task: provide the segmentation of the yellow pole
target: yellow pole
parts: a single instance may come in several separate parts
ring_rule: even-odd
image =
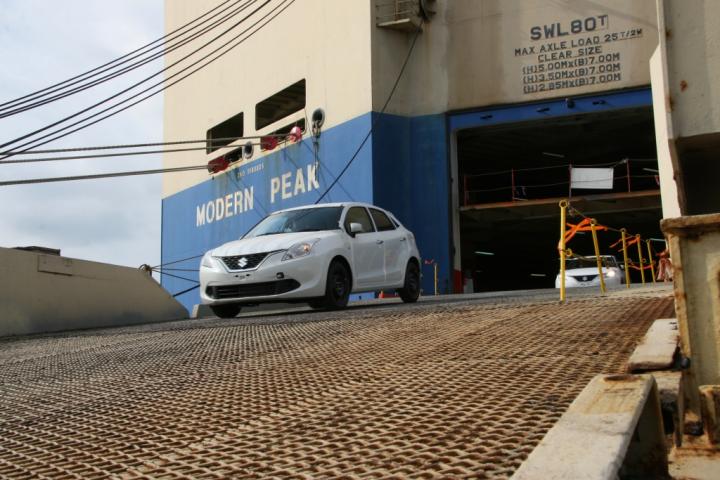
[[[595,253],[599,276],[601,289],[602,294],[606,292],[606,288],[602,268],[602,263],[599,248],[596,229],[596,220],[591,218],[591,229],[594,246]]]
[[[438,294],[438,268],[437,263],[433,263],[434,275],[434,293],[436,297]]]
[[[565,273],[566,261],[566,245],[565,240],[566,218],[566,210],[568,203],[565,199],[559,202],[561,220],[560,221],[560,294],[560,301],[565,303],[566,297]]]
[[[651,240],[647,240],[646,242],[648,253],[648,260],[650,265],[652,277],[652,281],[654,285],[656,283],[655,272],[652,255],[651,242]]]
[[[641,243],[641,239],[639,234],[638,233],[635,237],[637,241],[639,259],[641,276],[641,280],[643,285],[646,283],[645,280],[642,252]]]
[[[630,279],[628,261],[627,247],[626,238],[626,234],[627,232],[625,228],[622,228],[621,231],[624,262],[625,280],[626,288],[630,289]]]

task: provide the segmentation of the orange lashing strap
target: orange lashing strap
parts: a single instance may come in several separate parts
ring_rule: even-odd
[[[630,236],[626,237],[626,246],[629,247],[637,243],[639,239],[636,237],[628,237]],[[621,239],[617,241],[609,247],[613,248],[622,243],[622,237]],[[621,246],[618,250],[619,251],[623,250]]]
[[[578,232],[592,231],[591,220],[592,219],[586,218],[577,224],[567,223],[568,230],[565,231],[565,241],[566,245]],[[596,232],[597,231],[607,230],[607,227],[597,224],[596,223],[595,228]],[[558,242],[558,251],[561,247],[561,242]]]

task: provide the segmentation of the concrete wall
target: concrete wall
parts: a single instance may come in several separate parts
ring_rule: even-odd
[[[438,0],[436,15],[425,25],[408,68],[407,78],[403,79],[387,112],[399,115],[421,115],[493,105],[524,102],[648,85],[650,81],[648,61],[657,44],[657,20],[655,3],[651,0],[607,0],[601,1],[569,0]],[[413,35],[386,29],[372,28],[373,108],[378,111],[385,101],[409,47]]]
[[[663,71],[653,75],[653,86],[662,84],[664,91],[664,99],[656,101],[656,106],[666,111],[665,118],[656,123],[656,128],[661,128],[661,123],[665,122],[667,141],[659,145],[661,177],[669,177],[671,172],[677,191],[673,191],[673,185],[667,182],[662,191],[664,197],[676,199],[679,208],[667,215],[690,215],[720,212],[720,191],[714,181],[707,180],[720,177],[720,163],[717,159],[717,153],[720,149],[720,82],[720,2],[699,0],[688,1],[674,0],[658,0],[659,23],[663,25],[659,53],[662,57]]]
[[[666,24],[667,64],[669,79],[669,93],[672,99],[673,128],[676,138],[683,138],[720,132],[720,66],[720,3],[714,0],[661,0]]]
[[[244,112],[245,136],[269,133],[305,116],[304,112],[292,115],[256,131],[254,114],[256,103],[304,78],[307,82],[307,115],[319,106],[326,110],[325,130],[371,111],[370,74],[370,17],[371,5],[369,0],[351,1],[297,0],[270,23],[228,54],[165,92],[165,141],[184,139],[204,139],[207,130],[240,112]],[[166,31],[172,31],[218,5],[218,0],[172,0],[165,3]],[[166,174],[163,179],[163,198],[208,179],[206,171]],[[217,151],[207,156],[202,151],[168,155],[163,159],[165,167],[203,164],[219,155]],[[170,64],[191,50],[185,48],[167,55],[165,64]],[[262,15],[283,2],[273,0],[258,13]],[[257,146],[254,157],[248,163],[258,162],[263,156]],[[231,21],[214,31],[216,35],[233,22]],[[264,2],[256,2],[245,14]]]
[[[436,15],[425,25],[408,68],[386,113],[405,116],[420,116],[454,110],[551,98],[646,85],[650,82],[648,61],[657,44],[656,13],[654,0],[555,1],[533,0],[438,0]],[[295,2],[268,25],[224,57],[165,91],[165,140],[204,138],[208,129],[238,113],[244,111],[245,135],[265,134],[304,116],[304,112],[293,115],[257,131],[253,128],[255,103],[303,78],[307,79],[307,114],[319,106],[326,109],[328,129],[372,110],[379,111],[387,98],[414,35],[375,27],[375,0],[334,1],[304,0]],[[215,0],[166,1],[166,31],[172,30],[218,5]],[[166,174],[163,179],[164,198],[207,179],[205,171]],[[204,164],[219,153],[189,152],[165,156],[165,167]],[[166,64],[170,64],[188,52],[186,48],[167,54]],[[263,14],[282,2],[274,0],[257,15]],[[250,163],[259,161],[263,156],[258,147]]]
[[[675,148],[672,124],[671,105],[668,80],[666,38],[664,34],[660,34],[658,46],[650,61],[653,102],[653,108],[658,164],[660,182],[663,217],[668,218],[677,217],[681,215],[679,191],[674,171],[677,164],[677,153]],[[661,32],[665,31],[664,17],[661,4],[659,11],[658,23]]]
[[[0,248],[0,336],[18,335],[80,329],[117,326],[165,321],[187,318],[187,311],[151,278],[138,269],[4,248]]]

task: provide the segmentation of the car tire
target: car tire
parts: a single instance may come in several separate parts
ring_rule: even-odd
[[[420,293],[420,274],[419,269],[416,263],[411,261],[407,264],[403,288],[398,289],[398,293],[403,302],[408,303],[413,303],[418,300]]]
[[[212,311],[217,317],[222,318],[234,318],[239,314],[241,310],[241,306],[236,304],[224,304],[222,305],[216,305],[210,307]]]
[[[326,292],[323,298],[310,303],[311,307],[318,308],[322,305],[323,308],[330,310],[342,309],[346,307],[348,302],[351,288],[351,274],[347,267],[340,261],[335,260],[329,265],[326,283]]]

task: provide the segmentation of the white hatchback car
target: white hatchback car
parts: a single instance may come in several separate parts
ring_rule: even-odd
[[[307,206],[279,211],[268,215],[240,239],[225,244],[207,252],[202,259],[200,269],[200,294],[202,303],[208,305],[217,316],[224,318],[235,317],[240,311],[242,306],[273,302],[306,302],[315,308],[337,309],[346,307],[350,293],[396,289],[404,302],[416,302],[420,292],[420,255],[413,235],[389,212],[371,205],[359,203],[337,203]]]
[[[567,259],[565,276],[567,288],[600,286],[600,281],[596,258],[595,256],[587,256],[589,257]],[[616,258],[611,255],[601,255],[603,276],[606,286],[617,286],[624,283],[624,272],[618,265]],[[555,288],[560,288],[561,277],[558,273],[555,283]]]

